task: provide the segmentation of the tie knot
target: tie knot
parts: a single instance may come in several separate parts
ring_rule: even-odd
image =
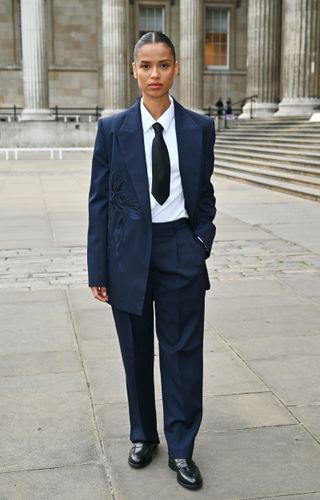
[[[159,123],[157,122],[152,125],[153,129],[154,127],[155,133],[156,134],[161,134],[163,130],[163,126]]]

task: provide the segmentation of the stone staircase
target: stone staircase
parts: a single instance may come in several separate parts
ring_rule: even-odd
[[[296,118],[292,119],[276,118],[267,119],[238,120],[234,128],[223,130],[217,134],[215,150],[215,174],[232,179],[255,184],[267,188],[276,190],[317,201],[320,201],[320,123],[310,122],[304,119]]]

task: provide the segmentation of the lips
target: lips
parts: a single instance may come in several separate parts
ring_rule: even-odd
[[[161,87],[162,85],[158,83],[152,83],[154,84],[149,84],[148,87],[155,89],[157,89]]]

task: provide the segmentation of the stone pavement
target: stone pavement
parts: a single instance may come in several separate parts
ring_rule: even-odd
[[[186,491],[176,484],[175,475],[168,467],[164,437],[151,466],[138,472],[127,467],[128,425],[124,377],[116,336],[109,308],[93,300],[86,285],[85,248],[87,216],[86,207],[90,162],[89,155],[74,154],[61,161],[51,161],[39,155],[24,160],[0,161],[0,500],[135,500],[146,499],[185,500],[193,498],[212,500],[287,498],[291,500],[320,500],[320,205],[314,202],[219,178],[215,179],[218,210],[216,240],[208,264],[213,286],[207,297],[205,356],[205,413],[194,456],[203,473],[205,487],[197,493]],[[162,427],[159,374],[156,356],[156,373],[159,431]]]

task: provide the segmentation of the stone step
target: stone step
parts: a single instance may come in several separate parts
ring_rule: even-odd
[[[259,130],[255,129],[254,131],[243,130],[239,128],[236,128],[225,131],[219,133],[219,135],[232,137],[237,136],[235,137],[257,138],[274,139],[274,138],[303,140],[308,139],[316,140],[320,141],[320,131],[313,131],[297,132],[296,129],[289,131],[284,131],[278,132],[273,129],[263,130]]]
[[[305,118],[300,118],[295,119],[291,118],[283,118],[279,119],[273,118],[262,119],[254,118],[245,120],[241,119],[237,119],[236,122],[240,127],[248,127],[267,126],[271,125],[272,126],[313,126],[313,124],[318,125],[318,122],[312,122]]]
[[[282,172],[291,173],[299,175],[304,175],[314,177],[320,177],[320,169],[312,167],[306,167],[302,166],[290,165],[283,163],[276,163],[268,161],[264,161],[248,158],[242,158],[238,156],[229,156],[227,157],[216,153],[215,159],[215,163],[218,163],[226,165],[238,165],[242,167],[247,165],[252,167],[256,167],[260,169],[268,169],[272,170],[276,172]]]
[[[282,123],[286,122],[291,123],[297,123],[301,122],[308,123],[309,121],[306,117],[301,115],[302,116],[282,117],[278,117],[274,116],[262,118],[257,117],[252,119],[250,118],[243,119],[239,119],[239,123],[247,124],[248,123],[264,123],[268,122],[273,123]]]
[[[250,133],[265,133],[265,132],[269,133],[273,132],[277,134],[282,133],[293,133],[293,132],[301,134],[305,134],[309,133],[314,134],[320,134],[320,127],[317,123],[317,126],[314,125],[310,126],[293,126],[279,127],[270,125],[262,127],[257,126],[253,127],[245,127],[238,124],[232,123],[232,126],[228,128],[222,128],[221,133],[225,132],[230,134],[245,131],[243,132]]]
[[[245,134],[246,135],[232,134],[228,134],[228,136],[224,133],[217,136],[217,141],[221,139],[236,142],[236,141],[240,142],[244,140],[249,140],[254,143],[263,141],[266,144],[274,143],[279,144],[285,144],[289,145],[291,144],[312,145],[319,146],[320,142],[320,136],[312,138],[308,137],[286,137],[277,135],[271,137],[270,135],[264,134],[260,136]]]
[[[258,176],[268,179],[288,182],[318,189],[320,194],[320,177],[310,177],[295,173],[291,172],[282,172],[269,169],[265,168],[261,169],[259,167],[247,165],[241,165],[241,166],[224,162],[218,161],[216,163],[216,167],[219,171],[224,170],[231,171]]]
[[[215,171],[215,175],[221,176],[232,180],[243,181],[241,182],[251,183],[255,185],[273,190],[275,190],[309,199],[315,201],[320,201],[320,190],[313,188],[306,187],[290,183],[277,180],[267,179],[257,175],[248,174],[236,172],[231,170],[221,169],[217,167]]]
[[[251,122],[244,122],[241,120],[233,120],[239,128],[255,128],[260,127],[264,128],[271,127],[286,128],[284,127],[291,128],[297,128],[297,129],[306,127],[309,128],[319,128],[319,122],[312,122],[308,120],[294,122],[290,121],[281,122],[275,121],[264,121],[258,122],[256,119]]]
[[[221,138],[221,136],[218,136],[216,142],[216,148],[221,146],[235,149],[240,150],[245,148],[247,150],[257,151],[274,152],[278,154],[283,154],[292,153],[293,149],[295,154],[308,155],[313,155],[313,153],[320,154],[320,142],[318,146],[316,141],[314,145],[310,144],[306,147],[297,142],[298,143],[293,143],[292,141],[283,143],[274,142],[266,143],[264,140],[263,142],[259,140],[254,142],[249,140],[245,141],[243,140],[238,142],[230,139],[231,138]]]
[[[224,156],[224,159],[232,159],[236,157],[238,159],[243,158],[244,161],[249,160],[255,161],[256,159],[269,161],[271,162],[279,160],[279,155],[277,155],[262,153],[257,152],[249,157],[247,147],[245,151],[236,151],[235,155],[230,154],[230,150],[226,148],[216,147],[216,153],[220,157]],[[282,155],[280,159],[282,163],[293,165],[300,165],[302,166],[319,168],[320,173],[320,157],[307,157],[286,156]]]

